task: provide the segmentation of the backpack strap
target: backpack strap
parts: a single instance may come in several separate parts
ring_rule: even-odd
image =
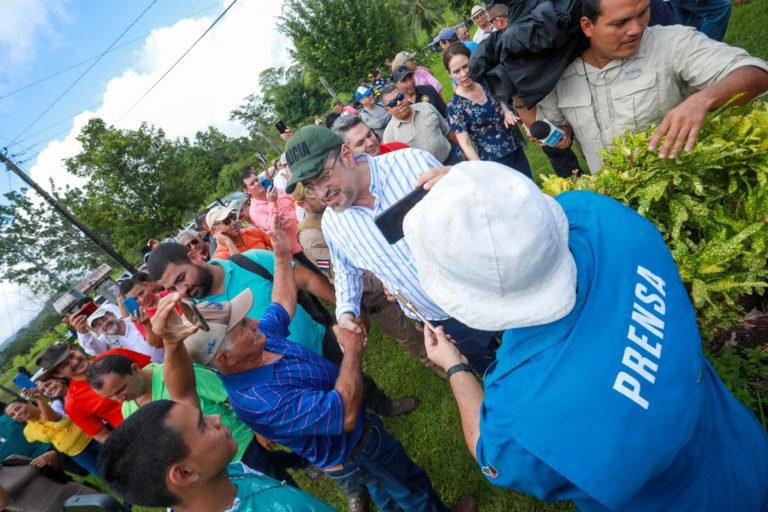
[[[272,283],[274,281],[273,276],[265,267],[241,254],[235,254],[228,259],[243,269],[244,269],[256,274]]]

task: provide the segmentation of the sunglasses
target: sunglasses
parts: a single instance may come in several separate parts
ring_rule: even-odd
[[[387,107],[390,108],[394,108],[398,103],[402,102],[405,98],[404,93],[400,92],[398,95],[387,103]]]
[[[235,213],[232,213],[226,218],[221,221],[215,223],[218,224],[220,223],[228,226],[233,222],[237,220],[237,217]]]
[[[192,249],[200,243],[200,240],[196,238],[193,238],[188,242],[184,245],[189,249]]]

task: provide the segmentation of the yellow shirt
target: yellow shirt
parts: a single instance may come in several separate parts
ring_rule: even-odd
[[[93,439],[85,433],[66,416],[61,421],[55,422],[45,422],[41,423],[34,421],[27,422],[23,432],[27,441],[32,442],[36,441],[50,443],[59,451],[67,455],[74,456],[80,454],[90,442]]]

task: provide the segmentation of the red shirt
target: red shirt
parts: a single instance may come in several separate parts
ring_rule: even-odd
[[[398,150],[403,149],[409,148],[410,146],[406,144],[401,142],[393,141],[394,142],[380,144],[379,149],[380,147],[380,154],[384,154]]]
[[[94,436],[105,426],[105,422],[114,429],[123,422],[120,402],[102,397],[95,393],[86,380],[79,380],[71,379],[64,405],[65,410],[70,419],[89,436]],[[130,350],[118,348],[109,350],[99,355],[94,361],[111,354],[119,354],[130,358],[142,368],[150,363],[150,357]]]

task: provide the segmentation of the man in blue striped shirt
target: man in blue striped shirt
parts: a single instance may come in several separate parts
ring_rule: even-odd
[[[275,243],[274,285],[271,302],[260,322],[246,317],[253,303],[252,293],[247,289],[226,303],[200,303],[199,309],[208,322],[210,330],[193,333],[167,355],[168,380],[190,381],[193,373],[192,361],[209,366],[219,371],[233,408],[239,418],[261,435],[287,446],[322,469],[331,477],[348,483],[365,485],[374,501],[382,511],[448,511],[435,492],[426,473],[412,462],[401,445],[384,428],[377,416],[366,414],[363,401],[362,358],[366,339],[364,333],[354,333],[336,326],[335,330],[344,353],[340,368],[304,347],[287,339],[290,334],[288,328],[296,308],[297,289],[290,263],[291,256],[287,243]],[[166,323],[180,297],[176,293],[162,300],[152,327],[168,341]]]
[[[355,321],[359,317],[365,270],[372,272],[390,292],[399,291],[409,298],[423,316],[434,324],[443,326],[476,371],[483,373],[494,358],[499,333],[482,331],[468,327],[445,313],[422,289],[407,241],[401,240],[390,246],[374,222],[374,218],[410,192],[429,177],[449,171],[428,152],[415,149],[405,149],[377,157],[357,154],[336,134],[324,127],[305,126],[286,145],[286,154],[292,174],[287,190],[291,192],[300,181],[307,191],[328,206],[322,220],[322,229],[329,246],[335,271],[336,315],[340,326],[355,330]],[[415,318],[414,314],[403,308],[407,316]]]

